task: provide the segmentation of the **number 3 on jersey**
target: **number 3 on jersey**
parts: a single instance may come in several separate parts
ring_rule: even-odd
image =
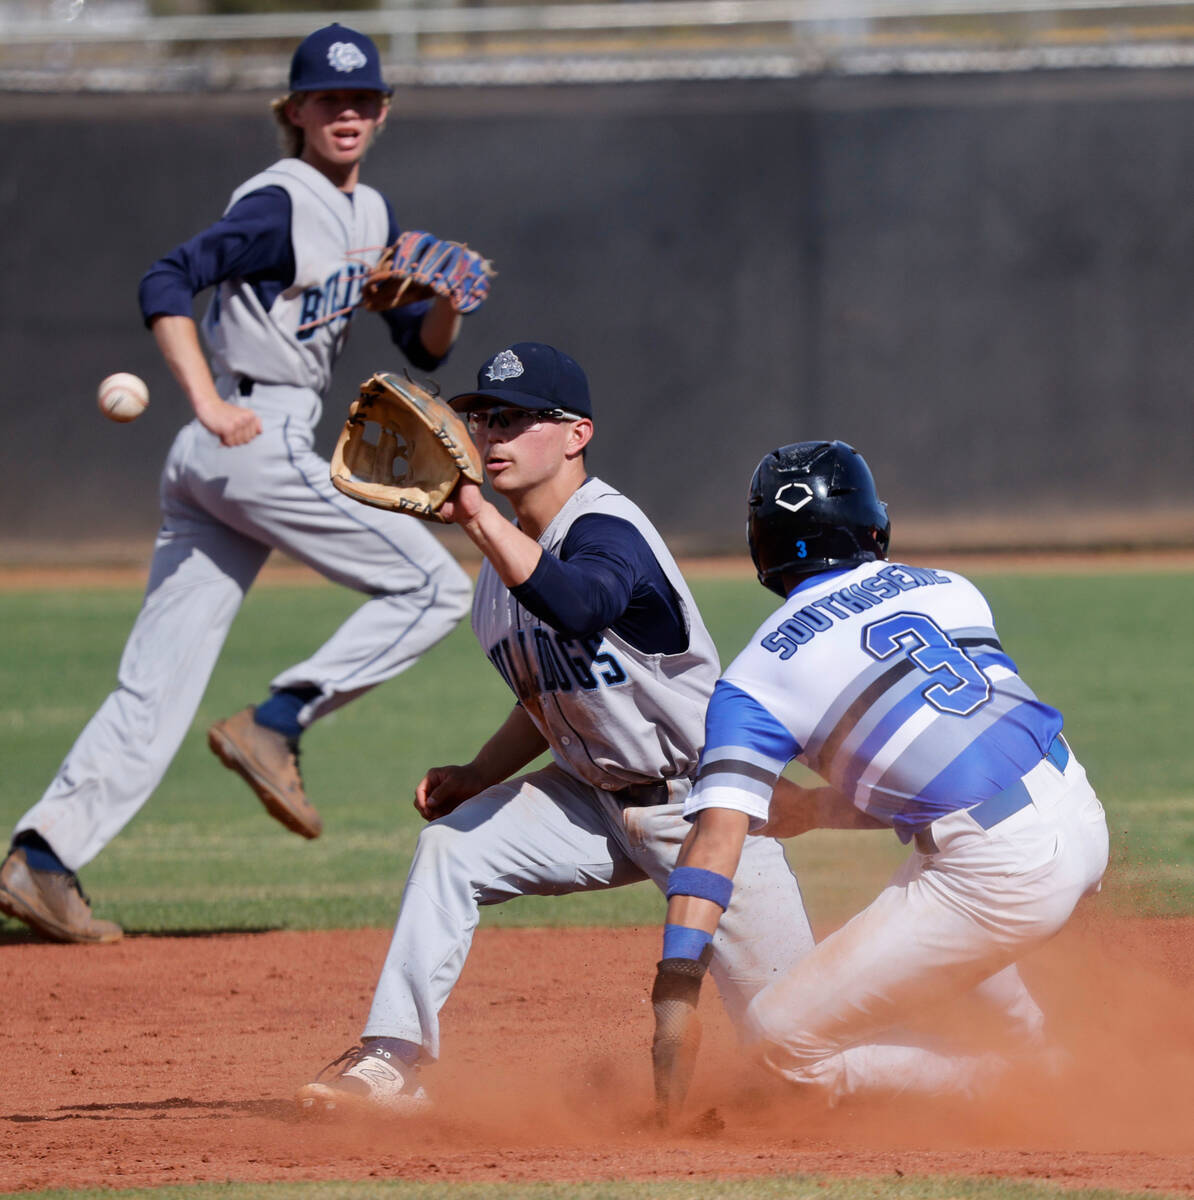
[[[922,691],[923,698],[938,711],[968,717],[990,699],[991,685],[986,676],[954,641],[930,618],[922,614],[901,613],[867,625],[862,632],[862,647],[874,658],[882,661],[900,652],[936,680]]]

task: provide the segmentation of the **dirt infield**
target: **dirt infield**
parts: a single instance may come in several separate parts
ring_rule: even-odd
[[[1126,920],[1091,914],[1025,965],[1073,1062],[1057,1081],[1017,1075],[992,1101],[964,1107],[896,1103],[849,1106],[828,1111],[761,1076],[740,1059],[711,987],[702,1004],[708,1035],[691,1105],[694,1119],[714,1108],[719,1118],[664,1136],[649,1126],[650,972],[658,950],[658,930],[481,930],[460,986],[444,1012],[445,1063],[426,1074],[437,1107],[419,1120],[357,1128],[299,1122],[290,1101],[293,1089],[357,1038],[389,936],[385,931],[132,938],[113,947],[75,948],[30,942],[7,925],[0,931],[3,1019],[0,1023],[0,1193],[56,1187],[129,1187],[191,1182],[393,1178],[478,1181],[712,1178],[766,1174],[1008,1176],[1087,1186],[1194,1194],[1194,919]],[[144,569],[0,571],[0,588],[140,586]],[[1118,567],[1189,570],[1194,554],[1125,557]],[[982,1041],[978,1015],[955,1006],[948,1023],[967,1042]],[[315,573],[282,565],[270,568],[262,581],[322,583]],[[749,571],[747,563],[687,563],[691,574]],[[1073,559],[1075,570],[1110,565],[1110,559]],[[1033,558],[1022,569],[1056,569]]]
[[[464,977],[444,1012],[445,1062],[425,1074],[437,1107],[418,1119],[361,1127],[300,1122],[288,1100],[294,1088],[356,1039],[389,936],[385,931],[132,938],[109,948],[60,947],[0,934],[0,971],[5,982],[0,1067],[0,1191],[91,1186],[128,1187],[199,1181],[402,1178],[428,1180],[567,1180],[701,1178],[805,1172],[838,1175],[956,1174],[1044,1179],[1066,1185],[1194,1192],[1194,919],[1136,921],[1089,915],[1025,965],[1073,1062],[1055,1082],[1018,1075],[989,1103],[936,1108],[907,1102],[825,1109],[782,1089],[741,1060],[711,988],[702,1001],[707,1042],[692,1096],[694,1118],[714,1107],[720,1120],[664,1136],[649,1126],[649,978],[657,949],[657,930],[480,930]],[[956,1036],[978,1038],[976,1016],[954,1004],[949,1017]]]

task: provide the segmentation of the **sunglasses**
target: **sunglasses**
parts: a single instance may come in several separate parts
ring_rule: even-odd
[[[483,430],[491,430],[496,427],[504,431],[512,430],[517,434],[537,430],[546,422],[565,422],[583,419],[581,415],[559,408],[544,410],[535,410],[507,407],[471,410],[467,415],[467,423],[470,433],[477,433]]]

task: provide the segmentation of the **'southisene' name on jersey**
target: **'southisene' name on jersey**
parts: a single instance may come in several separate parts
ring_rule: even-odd
[[[966,578],[951,572],[874,561],[845,571],[819,575],[801,585],[757,631],[717,684],[706,719],[706,740],[697,782],[684,811],[721,807],[748,812],[756,829],[765,821],[773,783],[789,761],[798,758],[865,812],[893,827],[904,842],[934,818],[997,794],[1037,763],[1062,727],[1061,713],[1036,698],[1000,645],[987,601]]]

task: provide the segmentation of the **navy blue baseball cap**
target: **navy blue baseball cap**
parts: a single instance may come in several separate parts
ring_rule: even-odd
[[[389,94],[393,91],[382,79],[379,52],[373,41],[366,35],[337,23],[333,23],[314,32],[304,39],[295,51],[291,62],[289,88],[291,92],[329,91],[353,89],[377,91]]]
[[[519,342],[491,356],[478,372],[476,390],[455,396],[449,401],[454,409],[464,412],[495,403],[536,411],[545,411],[558,408],[579,416],[591,417],[592,411],[587,379],[582,369],[571,357],[548,345],[536,342]]]

